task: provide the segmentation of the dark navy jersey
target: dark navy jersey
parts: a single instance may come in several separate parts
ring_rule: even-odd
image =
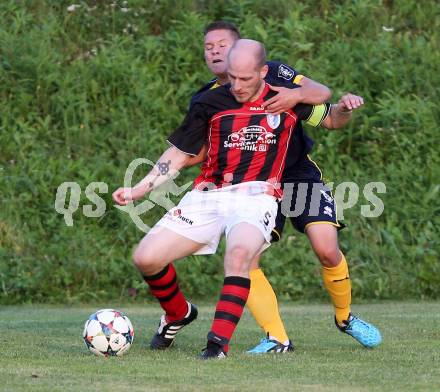
[[[303,77],[303,76],[294,69],[287,65],[280,62],[274,61],[268,61],[266,64],[268,65],[269,69],[265,79],[266,82],[272,85],[280,87],[286,87],[291,88],[300,87],[298,84]],[[197,92],[192,95],[190,102],[190,108],[202,94],[211,89],[218,87],[219,85],[216,78],[214,78],[206,84],[200,88]]]
[[[314,105],[298,104],[293,108],[279,115],[267,114],[261,104],[277,94],[266,84],[259,98],[255,101],[242,103],[237,102],[230,91],[230,85],[228,84],[205,92],[194,103],[180,127],[168,138],[169,142],[180,150],[188,154],[197,155],[205,143],[208,147],[207,156],[202,168],[201,173],[196,179],[194,185],[198,189],[210,189],[247,182],[258,181],[265,182],[273,185],[275,196],[281,196],[279,189],[290,143],[297,123],[301,121],[306,121],[312,125],[317,126],[325,119],[329,112],[329,105]]]
[[[293,182],[297,180],[314,180],[319,181],[321,177],[321,173],[316,169],[316,165],[309,160],[308,155],[313,146],[313,141],[305,132],[300,122],[297,123],[293,137],[290,142],[286,160],[282,182]],[[265,81],[270,84],[277,87],[298,88],[301,80],[303,76],[291,67],[281,62],[275,61],[268,61],[267,64],[269,68]],[[190,107],[206,92],[219,86],[217,79],[213,79],[197,91],[192,97],[190,103]]]
[[[273,85],[291,88],[295,87],[299,87],[299,84],[303,76],[294,69],[287,65],[281,62],[275,61],[268,61],[266,64],[268,65],[269,69],[265,79],[266,82]]]
[[[217,81],[216,77],[206,84],[199,89],[196,93],[194,93],[190,100],[189,110],[190,109],[194,104],[205,92],[220,86],[217,82]]]

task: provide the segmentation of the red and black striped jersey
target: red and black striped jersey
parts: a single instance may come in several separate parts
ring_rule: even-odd
[[[303,120],[315,126],[319,125],[329,113],[330,104],[316,106],[303,104],[298,104],[293,108],[279,115],[268,114],[261,106],[264,101],[272,97],[276,94],[266,83],[262,93],[258,99],[251,102],[241,103],[237,102],[231,92],[229,84],[206,92],[194,103],[183,122],[167,140],[179,150],[191,155],[197,155],[206,142],[208,146],[207,157],[202,167],[200,175],[196,179],[194,185],[197,189],[209,190],[215,188],[255,181],[269,184],[277,198],[281,196],[280,184],[289,145],[296,124]]]
[[[309,155],[314,144],[312,140],[303,128],[300,121],[296,127],[292,138],[290,144],[285,164],[282,182],[311,181],[322,181],[322,173],[314,162],[310,159]],[[268,72],[265,78],[266,82],[274,86],[290,88],[298,88],[303,76],[298,71],[287,64],[277,61],[267,61]],[[213,79],[197,91],[191,98],[190,107],[207,91],[218,87],[217,79]]]

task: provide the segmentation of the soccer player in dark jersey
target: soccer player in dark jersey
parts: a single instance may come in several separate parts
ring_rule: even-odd
[[[154,349],[170,348],[178,331],[197,317],[197,309],[186,300],[178,285],[173,262],[191,254],[215,254],[221,234],[226,236],[226,249],[224,262],[225,278],[211,328],[208,334],[208,343],[202,354],[203,359],[226,357],[230,340],[241,317],[250,289],[249,271],[251,262],[256,255],[270,245],[271,232],[274,227],[277,208],[276,199],[283,195],[279,186],[290,140],[297,122],[313,118],[315,123],[329,128],[342,127],[352,117],[346,107],[360,101],[360,97],[348,95],[331,108],[329,104],[318,107],[300,104],[276,116],[267,113],[262,104],[277,94],[264,81],[267,71],[264,46],[258,42],[250,40],[238,40],[229,54],[228,73],[231,83],[207,92],[193,105],[183,122],[168,138],[171,147],[165,151],[155,166],[142,181],[132,188],[119,188],[113,194],[113,198],[120,206],[140,198],[187,165],[189,157],[198,155],[204,144],[208,144],[207,158],[192,190],[183,197],[178,206],[167,212],[142,240],[133,255],[134,262],[165,312],[150,345]]]
[[[338,245],[337,230],[341,228],[336,216],[336,206],[330,191],[323,183],[321,171],[309,156],[313,142],[298,123],[290,144],[282,180],[282,184],[288,184],[287,198],[279,208],[273,233],[273,241],[279,241],[285,222],[287,213],[291,210],[295,210],[295,203],[304,207],[299,215],[290,218],[292,224],[297,230],[306,234],[322,265],[323,280],[334,306],[336,324],[340,330],[349,334],[366,347],[374,346],[380,343],[380,336],[374,327],[352,315],[350,311],[351,297],[351,285],[348,272],[348,265]],[[292,348],[279,313],[277,299],[272,287],[259,266],[260,254],[253,260],[250,274],[251,288],[247,304],[256,321],[268,335],[249,353],[286,352]],[[291,67],[285,64],[268,61],[269,70],[265,79],[278,93],[263,104],[267,111],[275,115],[301,102],[318,104],[328,99],[329,90],[320,84],[304,77]],[[212,23],[206,27],[204,44],[206,65],[217,76],[200,89],[192,98],[191,104],[197,101],[203,93],[228,82],[226,57],[231,47],[240,36],[236,27],[229,23],[221,21]],[[199,156],[190,160],[189,164],[195,164],[204,160],[204,150]],[[374,340],[364,337],[370,334],[378,337]]]

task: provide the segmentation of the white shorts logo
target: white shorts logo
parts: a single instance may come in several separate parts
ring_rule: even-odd
[[[277,115],[268,114],[267,117],[267,122],[271,129],[276,129],[280,125],[281,119],[279,114]]]
[[[172,220],[179,220],[187,224],[192,226],[194,222],[194,221],[182,215],[182,210],[179,208],[177,208],[172,211],[168,211],[166,215],[165,216]]]

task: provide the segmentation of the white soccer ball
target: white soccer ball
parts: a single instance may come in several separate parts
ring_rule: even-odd
[[[119,311],[111,309],[101,309],[89,317],[85,324],[83,334],[83,338],[87,348],[96,355],[101,356],[121,356],[129,350],[134,339],[134,330],[129,318]]]

